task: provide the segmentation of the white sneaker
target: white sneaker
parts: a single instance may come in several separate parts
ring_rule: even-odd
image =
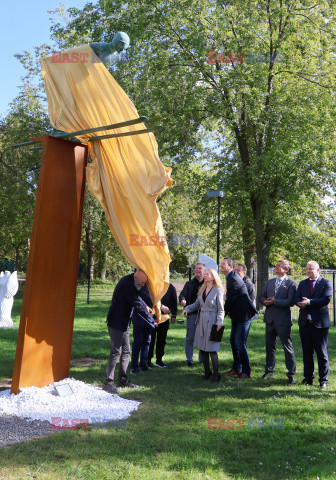
[[[160,368],[166,368],[167,366],[161,361],[157,361],[155,365],[156,366]]]

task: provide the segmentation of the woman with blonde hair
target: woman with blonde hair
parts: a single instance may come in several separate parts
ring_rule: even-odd
[[[201,354],[204,367],[204,377],[207,381],[212,375],[212,382],[218,382],[221,377],[218,368],[219,368],[217,351],[218,353],[221,342],[216,342],[210,341],[210,334],[213,325],[217,325],[217,331],[223,325],[224,315],[224,289],[219,276],[216,270],[209,268],[205,274],[204,279],[204,283],[200,289],[196,301],[192,304],[185,307],[182,312],[183,315],[199,310],[196,326],[194,345],[199,348]],[[210,355],[213,368],[213,374],[210,368],[210,362],[209,357]]]

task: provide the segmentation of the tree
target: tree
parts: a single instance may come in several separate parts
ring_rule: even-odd
[[[212,181],[213,173],[203,168],[202,161],[196,161],[186,164],[173,163],[172,170],[173,185],[159,197],[158,202],[169,247],[172,260],[171,270],[185,274],[188,267],[192,267],[198,260],[199,255],[206,252],[210,255],[215,255],[216,249],[215,241],[217,237],[212,235],[212,226],[211,218],[217,219],[211,213],[211,205],[204,204],[207,187]]]
[[[83,219],[82,238],[80,260],[87,265],[88,272],[91,280],[98,277],[105,280],[108,277],[114,279],[119,279],[124,275],[131,272],[132,268],[129,265],[125,264],[125,260],[117,244],[111,234],[106,221],[105,213],[99,203],[86,188]]]
[[[0,123],[0,180],[1,184],[0,195],[0,255],[8,257],[15,260],[16,268],[25,269],[28,254],[31,231],[40,164],[41,149],[11,148],[14,144],[21,143],[46,131],[50,127],[50,123],[37,98],[37,92],[25,83],[19,96],[12,102],[10,112]]]
[[[332,152],[334,138],[335,80],[334,44],[335,5],[325,0],[316,3],[311,0],[260,0],[244,1],[202,0],[174,1],[133,0],[126,4],[122,1],[89,3],[82,11],[70,9],[70,20],[64,29],[59,23],[53,26],[54,37],[63,47],[78,43],[82,35],[91,41],[108,40],[116,30],[126,29],[131,38],[130,61],[115,74],[141,112],[154,120],[161,119],[166,127],[160,143],[162,152],[176,161],[182,161],[199,148],[203,129],[215,131],[223,140],[222,148],[214,152],[221,170],[222,184],[228,199],[236,198],[226,206],[236,214],[247,256],[253,237],[258,266],[258,291],[267,279],[270,254],[279,238],[278,231],[287,219],[278,220],[283,210],[294,211],[302,202],[309,205],[304,215],[308,217],[312,210],[305,196],[312,191],[317,195],[334,186]]]

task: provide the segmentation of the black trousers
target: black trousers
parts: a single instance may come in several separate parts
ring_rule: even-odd
[[[304,378],[308,381],[312,381],[314,377],[314,351],[316,352],[318,364],[319,378],[319,382],[328,382],[329,364],[328,354],[329,328],[316,328],[312,323],[308,323],[304,326],[300,326],[299,329],[303,352],[304,374]]]
[[[156,327],[152,330],[151,341],[148,354],[148,358],[149,362],[150,362],[154,355],[154,351],[155,341],[156,339],[156,360],[161,361],[164,354],[164,350],[166,343],[167,334],[169,327],[169,320],[161,323]]]
[[[295,374],[296,370],[296,365],[294,351],[292,343],[291,332],[291,325],[279,326],[280,325],[275,326],[273,322],[272,324],[266,324],[266,373],[273,373],[275,365],[276,359],[276,350],[277,338],[279,337],[283,347],[285,355],[285,361],[286,367],[288,371],[287,376],[292,378]]]

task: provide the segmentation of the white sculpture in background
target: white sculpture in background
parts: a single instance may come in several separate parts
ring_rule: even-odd
[[[218,271],[218,266],[216,262],[213,258],[208,256],[204,254],[201,254],[200,253],[198,262],[201,263],[202,263],[206,266],[206,270],[209,270],[207,269],[211,268],[215,270]]]
[[[0,273],[0,328],[9,327],[13,327],[13,322],[11,318],[11,312],[14,300],[14,296],[18,290],[18,280],[16,271],[11,274],[8,270]]]

